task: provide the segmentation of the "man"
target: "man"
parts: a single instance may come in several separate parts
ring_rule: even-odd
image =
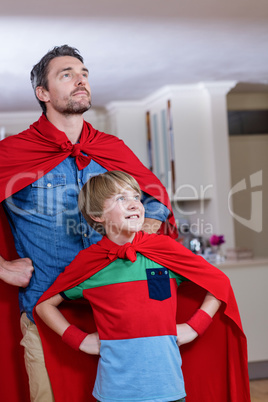
[[[43,293],[53,282],[79,251],[101,240],[101,235],[89,227],[77,207],[77,197],[82,186],[90,177],[112,169],[124,170],[136,177],[144,193],[143,197],[146,213],[144,230],[155,233],[168,218],[170,228],[176,227],[167,195],[161,184],[155,176],[143,166],[136,156],[117,138],[97,131],[83,119],[83,113],[91,107],[91,92],[88,80],[88,71],[83,63],[83,59],[76,49],[65,45],[49,51],[32,70],[31,79],[35,94],[43,110],[43,115],[27,131],[1,141],[0,196],[14,237],[16,250],[20,258],[9,261],[0,249],[0,279],[9,284],[22,287],[19,292],[19,299],[23,337],[21,344],[25,347],[25,361],[30,383],[31,400],[49,402],[54,400],[46,370],[39,336],[32,315],[33,307]],[[153,194],[146,187],[153,183]],[[176,237],[176,228],[172,234]]]

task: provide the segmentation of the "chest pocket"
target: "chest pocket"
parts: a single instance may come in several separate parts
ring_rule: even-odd
[[[37,212],[44,215],[53,216],[63,212],[67,209],[67,199],[66,176],[63,174],[49,174],[49,173],[32,184],[32,194],[34,206]]]
[[[161,301],[171,297],[170,283],[169,272],[166,268],[154,268],[152,269],[146,269],[147,280],[149,293],[149,297],[152,299]]]

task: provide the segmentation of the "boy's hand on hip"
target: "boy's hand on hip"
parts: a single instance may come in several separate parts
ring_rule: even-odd
[[[79,347],[80,350],[88,354],[97,355],[101,354],[100,353],[100,347],[101,343],[99,339],[99,335],[98,332],[97,332],[87,335],[81,343]]]
[[[191,342],[195,339],[196,339],[198,335],[196,331],[191,328],[188,324],[184,323],[185,324],[177,324],[177,342],[178,346]]]

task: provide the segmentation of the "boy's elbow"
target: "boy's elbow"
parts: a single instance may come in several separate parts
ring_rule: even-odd
[[[42,317],[43,308],[43,306],[44,308],[43,303],[39,303],[41,304],[36,305],[35,310],[38,316]]]

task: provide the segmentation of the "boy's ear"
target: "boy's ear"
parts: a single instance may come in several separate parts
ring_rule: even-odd
[[[104,222],[104,218],[103,220],[102,216],[98,217],[97,216],[89,215],[92,220],[97,222],[102,223]]]
[[[39,100],[43,102],[45,102],[49,101],[49,94],[47,90],[43,87],[42,86],[38,86],[37,88],[36,86],[36,95]]]

